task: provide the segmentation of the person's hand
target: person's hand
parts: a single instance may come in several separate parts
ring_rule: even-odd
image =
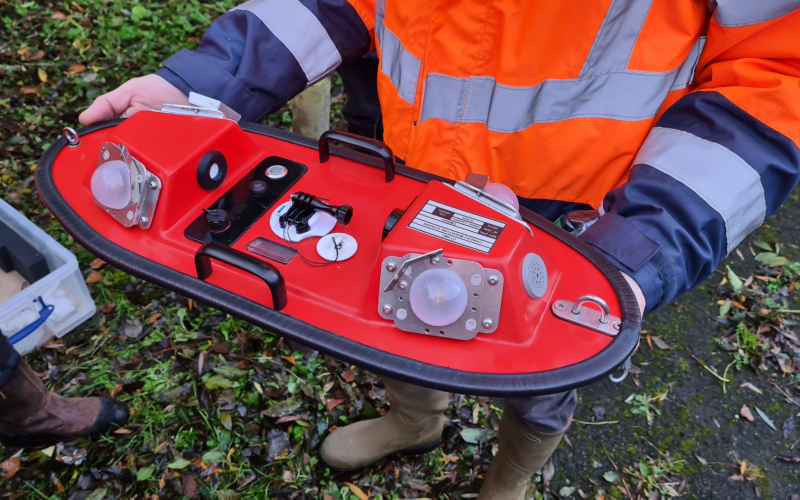
[[[628,283],[632,290],[637,300],[640,310],[641,315],[643,316],[646,305],[646,300],[640,287],[636,281],[624,272],[621,273]]]
[[[116,89],[97,98],[79,117],[80,123],[85,126],[98,122],[118,117],[129,117],[141,110],[160,110],[164,104],[188,104],[188,97],[177,88],[158,75],[152,74],[143,77],[131,79]]]

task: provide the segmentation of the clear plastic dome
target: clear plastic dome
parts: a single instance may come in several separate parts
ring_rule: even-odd
[[[91,180],[91,189],[94,196],[98,202],[107,207],[114,209],[122,209],[128,206],[131,201],[131,191],[130,170],[126,163],[120,160],[115,160],[103,164],[95,170]]]
[[[468,293],[465,285],[461,279],[453,272],[441,269],[431,269],[423,272],[413,281],[409,293],[410,306],[419,319],[430,326],[443,326],[451,324],[458,320],[466,309],[468,302]]]
[[[519,211],[519,201],[516,195],[512,189],[500,183],[489,183],[484,187],[484,192],[509,204]]]

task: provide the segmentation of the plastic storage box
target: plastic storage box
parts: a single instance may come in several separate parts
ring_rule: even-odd
[[[95,314],[96,308],[84,281],[75,256],[5,202],[0,199],[0,219],[45,257],[50,273],[0,304],[0,329],[5,336],[11,339],[16,335],[31,331],[26,337],[13,344],[19,354],[26,354],[35,350],[55,337],[62,337]]]

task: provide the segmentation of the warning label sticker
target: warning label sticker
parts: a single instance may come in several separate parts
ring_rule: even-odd
[[[485,253],[489,253],[507,224],[449,206],[430,199],[423,208],[410,223],[408,227],[437,238],[444,240]]]

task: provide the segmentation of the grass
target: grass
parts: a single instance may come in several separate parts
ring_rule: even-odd
[[[86,325],[27,359],[52,389],[69,396],[111,395],[131,405],[131,424],[95,443],[75,442],[43,450],[23,451],[0,448],[0,461],[19,459],[21,468],[14,476],[0,479],[0,495],[16,499],[193,498],[247,499],[278,498],[354,500],[367,494],[372,498],[475,498],[497,442],[465,443],[463,429],[497,429],[501,400],[457,396],[449,409],[443,446],[424,456],[392,458],[361,474],[333,474],[318,463],[319,444],[333,427],[376,416],[388,409],[379,380],[371,374],[290,344],[275,335],[110,268],[75,243],[39,201],[33,179],[38,159],[64,126],[76,126],[78,113],[96,97],[132,77],[155,71],[164,59],[181,48],[195,46],[211,20],[235,4],[234,0],[184,0],[22,1],[0,2],[0,195],[77,256],[101,312]],[[788,465],[769,461],[773,454],[786,454],[798,431],[788,437],[735,417],[743,403],[767,409],[778,426],[798,409],[786,399],[799,397],[795,357],[800,354],[794,341],[800,267],[794,247],[798,210],[790,206],[788,230],[765,227],[726,261],[707,284],[646,321],[645,328],[671,345],[669,349],[643,345],[636,358],[637,372],[620,386],[602,382],[582,392],[576,422],[555,456],[555,473],[537,477],[530,498],[648,498],[656,491],[667,497],[675,490],[690,498],[710,492],[733,497],[751,497],[758,482],[762,496],[788,497],[793,477]],[[720,374],[730,365],[737,377],[732,390],[722,393],[718,380],[691,358],[688,349]],[[746,465],[740,481],[730,481],[730,451],[736,448]],[[341,81],[335,78],[332,122],[341,126]],[[286,107],[263,121],[287,129],[292,116]],[[750,380],[764,391],[758,395],[738,385]],[[607,416],[601,422],[595,407],[602,406]],[[702,467],[694,456],[704,456],[710,464]]]

